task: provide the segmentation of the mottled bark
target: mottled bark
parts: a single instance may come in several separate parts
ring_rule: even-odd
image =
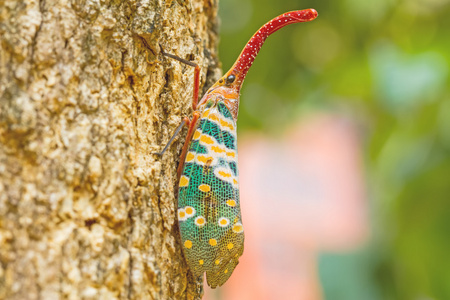
[[[217,0],[147,0],[122,1],[106,0],[0,0],[0,299],[184,299],[193,297],[193,285],[188,282],[187,267],[183,259],[176,221],[175,206],[176,168],[185,130],[162,159],[151,153],[160,151],[184,116],[191,113],[193,68],[161,56],[160,45],[168,52],[196,62],[202,67],[201,84],[205,86],[218,77],[217,56]]]

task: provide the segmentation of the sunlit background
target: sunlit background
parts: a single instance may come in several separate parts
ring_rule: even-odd
[[[290,25],[271,36],[263,47],[247,77],[242,91],[238,125],[241,198],[246,239],[244,255],[230,280],[221,288],[214,291],[206,290],[206,299],[319,299],[342,300],[401,299],[425,300],[450,298],[450,95],[449,72],[450,48],[450,0],[333,0],[311,1],[285,0],[221,0],[220,5],[221,29],[220,57],[225,71],[231,66],[250,37],[263,23],[284,12],[313,7],[319,12],[319,18],[310,23]]]

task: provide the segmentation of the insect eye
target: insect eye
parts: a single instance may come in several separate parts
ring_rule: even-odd
[[[226,80],[228,85],[229,84],[230,84],[234,82],[236,78],[235,75],[232,74],[228,76]]]
[[[223,83],[223,79],[221,79],[220,78],[219,83]]]

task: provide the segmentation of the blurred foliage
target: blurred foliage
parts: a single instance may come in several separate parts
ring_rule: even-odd
[[[319,110],[349,115],[360,124],[366,140],[366,170],[370,195],[373,236],[366,248],[352,255],[324,255],[320,263],[321,278],[326,299],[450,299],[450,139],[450,95],[449,72],[450,50],[450,0],[368,0],[279,1],[265,0],[224,0],[219,3],[222,21],[220,55],[225,71],[230,67],[251,35],[266,21],[284,12],[312,7],[320,13],[318,19],[310,23],[292,25],[276,33],[268,39],[248,75],[243,87],[238,130],[259,129],[277,136],[292,122],[309,112]]]

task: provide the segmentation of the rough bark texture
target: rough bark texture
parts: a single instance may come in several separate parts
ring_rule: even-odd
[[[185,131],[162,158],[151,154],[161,150],[183,117],[190,114],[193,82],[193,68],[161,56],[160,43],[165,51],[196,62],[202,67],[201,84],[207,86],[219,76],[217,61],[217,0],[132,0],[128,1],[108,0],[0,0],[0,299],[182,299],[194,297],[193,285],[189,283],[187,267],[183,259],[176,221],[174,188],[176,184],[176,169]]]

